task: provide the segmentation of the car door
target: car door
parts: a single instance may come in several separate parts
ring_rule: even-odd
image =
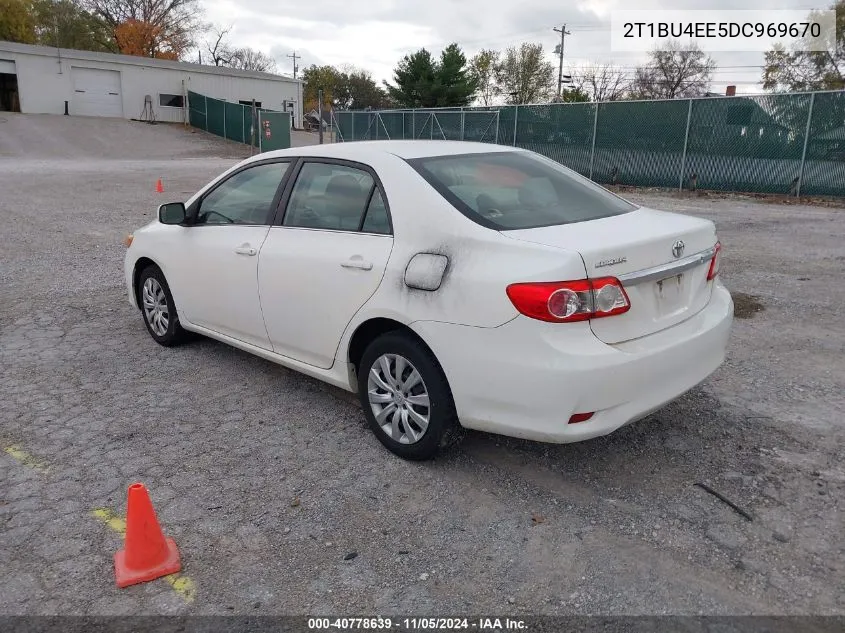
[[[258,272],[262,311],[274,352],[320,368],[331,368],[341,338],[348,323],[379,286],[393,245],[393,241],[388,204],[377,176],[370,167],[346,161],[321,159],[304,159],[299,165],[276,224],[270,230],[259,255]]]
[[[190,226],[185,227],[180,245],[183,251],[181,260],[188,263],[175,273],[179,282],[173,290],[180,309],[191,323],[265,349],[272,349],[261,312],[257,278],[258,254],[269,230],[271,221],[281,195],[282,183],[290,165],[289,161],[273,161],[249,165],[229,176],[203,195],[189,210]]]

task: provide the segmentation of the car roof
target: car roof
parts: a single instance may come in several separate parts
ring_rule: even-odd
[[[404,159],[410,159],[426,157],[509,151],[521,151],[517,148],[487,143],[459,141],[425,140],[376,140],[332,143],[320,145],[310,145],[262,153],[254,157],[262,159],[289,156],[317,156],[353,160],[373,157],[379,154],[392,154]]]

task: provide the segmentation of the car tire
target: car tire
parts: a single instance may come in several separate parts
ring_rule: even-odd
[[[380,336],[370,343],[364,352],[358,368],[358,388],[359,398],[371,429],[382,444],[397,456],[411,460],[426,460],[434,458],[443,447],[455,443],[463,434],[459,424],[451,391],[444,373],[437,360],[428,348],[411,336],[400,332],[391,332]],[[420,380],[412,376],[415,370]],[[421,424],[422,419],[426,421],[425,429]]]
[[[149,265],[139,275],[137,291],[139,306],[146,327],[152,338],[162,346],[175,346],[187,340],[189,334],[181,326],[171,292],[162,272],[156,265]]]

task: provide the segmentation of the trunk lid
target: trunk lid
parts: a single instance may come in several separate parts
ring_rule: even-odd
[[[703,309],[709,303],[712,286],[706,279],[710,258],[695,256],[710,251],[716,242],[715,226],[711,221],[679,214],[641,208],[631,212],[601,219],[570,224],[502,232],[508,237],[577,252],[581,254],[589,278],[612,276],[621,280],[630,301],[630,310],[620,315],[590,320],[592,331],[602,341],[613,344],[645,336],[680,323]],[[683,252],[679,255],[674,247],[679,241],[683,241]]]

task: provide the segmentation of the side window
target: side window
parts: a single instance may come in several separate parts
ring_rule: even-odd
[[[292,192],[283,221],[284,226],[335,230],[358,231],[375,183],[371,175],[363,170],[343,165],[311,162],[303,165]]]
[[[366,233],[384,234],[389,235],[391,231],[387,210],[380,190],[376,188],[370,201],[361,230]]]
[[[237,173],[218,186],[201,201],[195,224],[239,224],[260,225],[266,223],[271,204],[276,194],[278,187],[290,164],[286,162],[259,165]]]

